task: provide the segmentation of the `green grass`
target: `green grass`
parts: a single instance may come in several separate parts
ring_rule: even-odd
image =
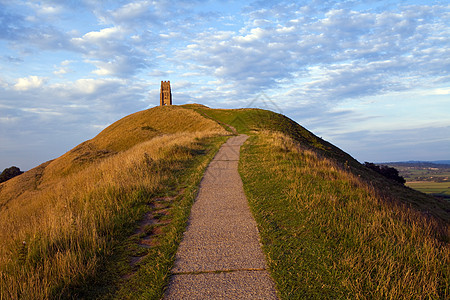
[[[366,168],[341,150],[317,137],[294,122],[281,115],[258,109],[216,110],[196,106],[195,109],[215,120],[234,126],[239,132],[253,135],[242,148],[239,170],[244,183],[244,189],[261,232],[262,242],[273,278],[283,299],[423,299],[443,299],[449,296],[449,271],[450,257],[448,244],[449,204],[391,181]]]
[[[406,184],[407,186],[424,193],[433,194],[437,194],[446,195],[450,196],[450,182],[436,182],[424,181],[421,181],[417,182],[407,182]]]
[[[400,175],[404,177],[408,181],[441,181],[450,177],[450,168],[438,166],[437,168],[426,167],[419,167],[421,166],[414,167],[398,165],[393,164],[392,166],[399,170]]]
[[[379,196],[401,204],[409,206],[421,212],[432,215],[445,222],[450,222],[450,218],[448,202],[440,200],[410,189],[406,189],[403,185],[397,184],[368,169],[342,150],[318,137],[292,120],[280,114],[265,110],[255,109],[212,109],[201,106],[195,106],[190,108],[210,117],[211,119],[234,126],[239,133],[244,133],[253,135],[263,133],[266,131],[281,133],[296,141],[303,150],[312,150],[320,156],[331,160],[340,167],[358,176],[373,188]]]
[[[341,163],[349,165],[359,165],[359,163],[349,155],[333,145],[322,139],[316,136],[305,128],[283,115],[266,110],[256,109],[213,109],[202,107],[194,107],[195,110],[208,116],[212,119],[235,127],[239,133],[252,134],[268,130],[270,131],[281,132],[298,141],[306,148],[315,149],[321,152],[321,155],[331,157]]]
[[[419,191],[423,193],[429,194],[450,199],[450,181],[448,181],[450,175],[450,171],[448,167],[441,167],[443,166],[433,167],[411,166],[394,165],[399,171],[401,176],[402,176],[407,180],[406,185],[409,187]]]
[[[240,171],[246,194],[260,229],[262,242],[274,280],[283,299],[425,299],[446,299],[449,295],[449,252],[446,233],[441,231],[438,222],[431,221],[413,209],[381,199],[377,192],[358,177],[326,158],[319,156],[315,152],[303,149],[295,140],[280,134],[265,133],[252,136],[241,150]]]

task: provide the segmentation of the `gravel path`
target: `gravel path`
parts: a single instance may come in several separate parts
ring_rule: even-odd
[[[260,247],[258,230],[250,211],[244,193],[241,179],[238,172],[238,164],[240,147],[249,136],[241,135],[229,139],[221,148],[208,167],[201,182],[198,196],[192,208],[188,226],[178,251],[169,286],[165,295],[165,299],[277,299],[274,284],[268,272],[264,256]]]

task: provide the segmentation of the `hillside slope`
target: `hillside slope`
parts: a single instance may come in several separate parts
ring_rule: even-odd
[[[178,204],[171,204],[172,196],[158,201],[163,205],[169,207],[162,212],[167,215],[171,206],[183,204],[184,209],[179,211],[174,208],[170,219],[176,220],[186,218],[187,211],[195,189],[207,163],[219,146],[227,132],[214,121],[204,118],[194,111],[175,106],[167,107],[157,107],[130,115],[109,126],[94,138],[81,144],[55,160],[45,163],[0,185],[0,298],[10,299],[24,298],[43,299],[63,296],[76,297],[69,289],[86,284],[88,279],[96,274],[104,259],[114,253],[116,246],[135,230],[136,224],[145,214],[153,218],[152,211],[156,209],[153,200],[162,195],[180,195]],[[168,262],[167,256],[172,252],[183,226],[174,221],[166,230],[173,236],[165,248],[165,255],[153,254]],[[154,279],[159,281],[156,293],[160,293],[166,274]],[[148,255],[152,253],[144,249],[139,252]],[[125,264],[125,270],[131,268]]]
[[[269,132],[276,132],[282,134],[296,142],[303,149],[312,151],[321,157],[329,159],[339,166],[372,185],[379,195],[400,202],[426,214],[431,215],[446,223],[450,223],[450,207],[448,202],[440,200],[408,188],[402,185],[393,182],[365,167],[352,157],[334,145],[318,137],[297,123],[283,115],[266,110],[256,109],[212,109],[205,107],[194,107],[192,108],[205,116],[224,124],[228,124],[236,128],[241,133],[254,134]]]
[[[82,143],[55,160],[44,163],[9,182],[0,186],[0,207],[12,200],[19,201],[22,194],[35,190],[40,186],[49,183],[53,178],[56,182],[63,176],[70,175],[106,158],[127,150],[138,144],[152,139],[158,136],[183,132],[189,133],[198,132],[224,133],[223,129],[214,122],[201,117],[193,111],[174,106],[156,107],[151,109],[138,112],[123,118],[109,126],[92,139]]]
[[[324,141],[286,117],[272,112],[254,109],[228,110],[214,110],[206,108],[194,108],[201,113],[234,127],[238,130],[252,135],[241,150],[240,171],[245,191],[260,229],[262,241],[269,265],[281,297],[285,299],[424,299],[445,299],[449,297],[450,254],[449,247],[449,203],[412,190],[369,170],[338,148]]]
[[[283,115],[260,109],[213,109],[200,105],[157,107],[130,115],[109,126],[94,138],[79,145],[59,158],[41,165],[0,185],[0,298],[114,298],[118,299],[135,298],[160,299],[200,180],[205,168],[221,144],[234,132],[250,134],[250,138],[241,149],[240,171],[246,194],[260,229],[264,250],[280,295],[284,299],[319,298],[446,298],[449,294],[449,203],[417,192],[391,181],[368,169],[337,147],[323,140]]]

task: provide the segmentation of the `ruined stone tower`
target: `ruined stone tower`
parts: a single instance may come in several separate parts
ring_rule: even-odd
[[[168,105],[172,105],[172,96],[170,84],[170,81],[161,81],[160,101],[160,103],[161,106]]]

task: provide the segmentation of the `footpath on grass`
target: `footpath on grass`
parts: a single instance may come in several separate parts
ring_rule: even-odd
[[[251,213],[244,193],[241,179],[238,172],[238,164],[240,147],[249,136],[241,135],[231,138],[223,145],[208,167],[201,182],[198,196],[192,208],[187,229],[178,250],[169,285],[165,295],[165,299],[277,299],[275,287],[267,269],[265,258],[260,246],[259,235],[256,224]]]

